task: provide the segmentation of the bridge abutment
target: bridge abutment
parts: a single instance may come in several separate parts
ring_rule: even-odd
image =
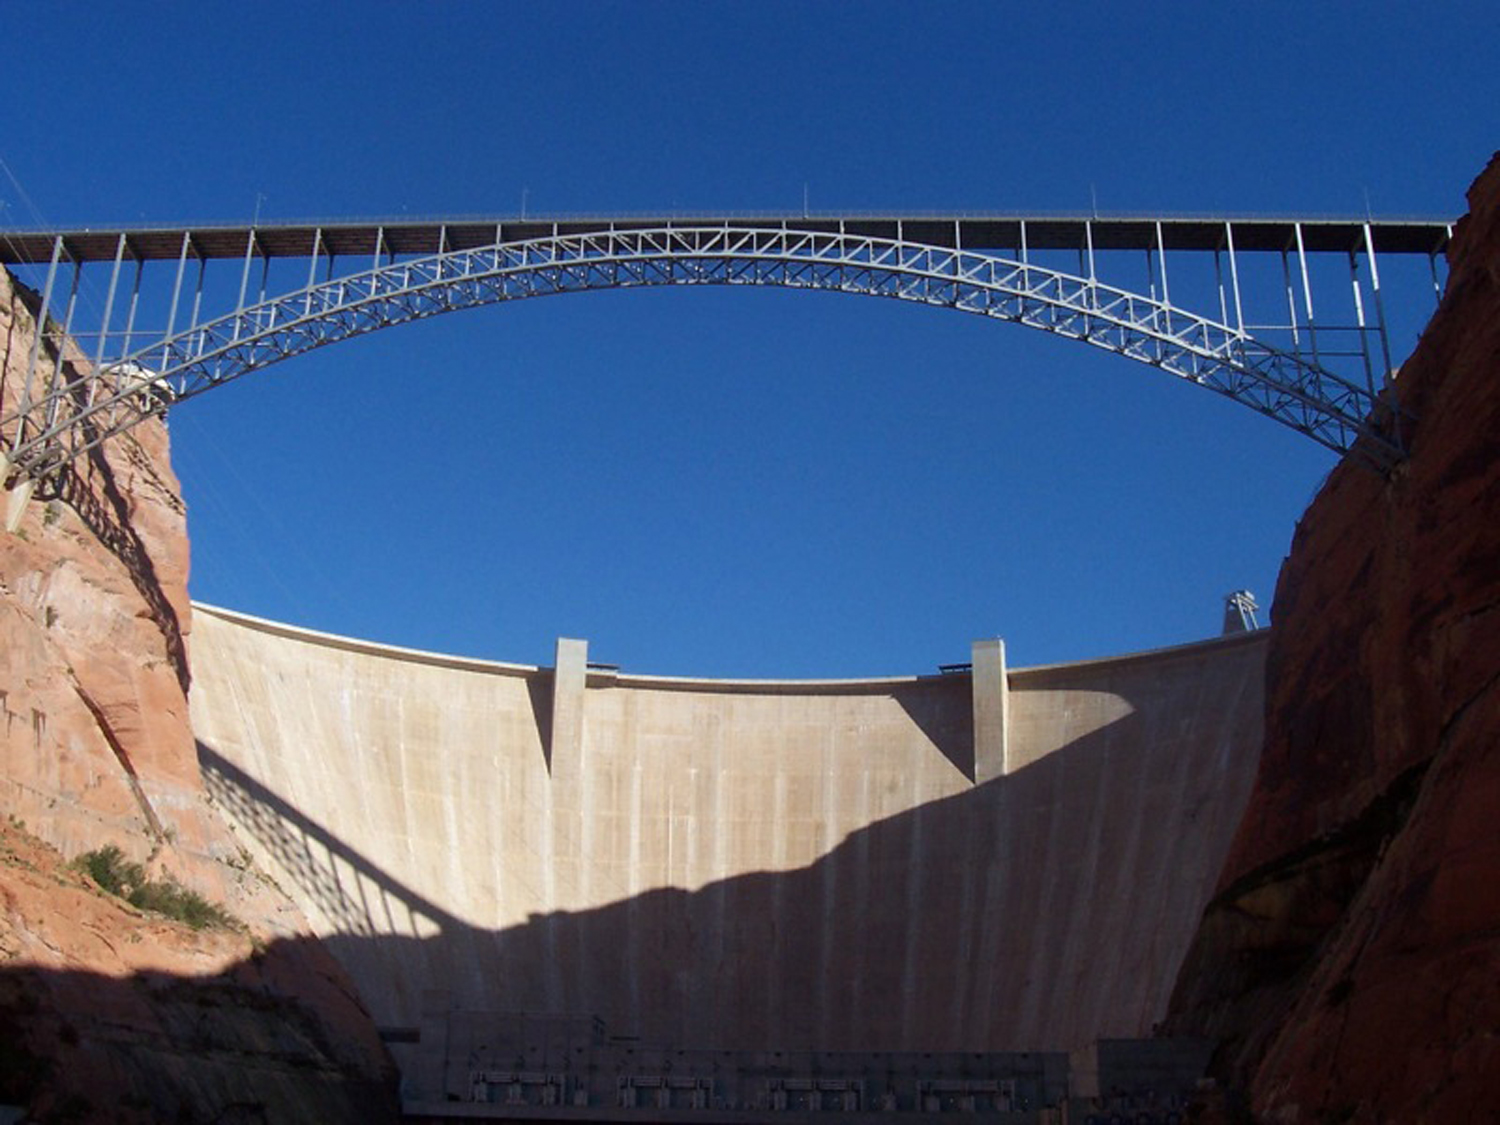
[[[13,534],[18,530],[23,519],[26,507],[35,489],[36,480],[23,476],[14,485],[6,490],[5,523],[5,532]],[[0,485],[9,478],[11,465],[10,460],[5,453],[0,452]]]

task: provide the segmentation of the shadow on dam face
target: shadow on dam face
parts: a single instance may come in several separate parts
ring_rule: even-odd
[[[1018,1029],[1006,1048],[1088,1039],[1094,1029],[1083,1013],[1118,1011],[1128,1024],[1164,983],[1145,961],[1158,938],[1161,889],[1135,885],[1139,869],[1163,869],[1162,884],[1183,887],[1163,841],[1132,826],[1152,811],[1101,800],[1099,760],[1122,732],[1105,729],[1009,776],[921,806],[856,832],[810,866],[787,872],[749,872],[690,891],[669,886],[586,911],[534,913],[524,923],[490,931],[463,921],[411,888],[200,741],[200,761],[211,793],[295,883],[295,894],[332,927],[323,940],[360,983],[393,993],[395,1009],[417,1023],[421,984],[451,989],[456,1007],[588,1012],[651,1041],[741,1048],[771,1045],[800,1049],[963,1049],[996,1044],[996,1026]],[[1122,845],[1111,857],[1099,854],[1106,838]]]
[[[432,800],[432,782],[404,752],[348,739],[303,745],[254,706],[236,706],[245,726],[198,742],[207,787],[262,862],[299,901],[383,1027],[415,1028],[429,989],[447,993],[458,1010],[590,1014],[651,1044],[749,1050],[1068,1050],[1102,1037],[1145,1035],[1159,1018],[1257,768],[1263,638],[1011,674],[1015,737],[1036,750],[1011,773],[976,785],[962,773],[975,741],[953,681],[897,703],[930,758],[921,769],[854,770],[799,732],[799,708],[778,711],[777,727],[742,737],[802,739],[812,776],[841,766],[809,809],[786,777],[757,777],[752,755],[731,764],[681,750],[682,771],[697,775],[716,760],[720,773],[643,803],[640,763],[596,764],[599,791],[583,802],[542,763],[537,746],[520,774],[498,762],[514,729],[483,750],[490,774],[470,774],[454,754],[447,762],[465,799]],[[714,859],[753,836],[764,867],[703,878],[659,858],[674,842],[641,838],[646,830]],[[897,809],[832,837],[819,820],[839,802],[877,811],[879,787],[903,786]],[[507,919],[498,904],[565,901],[582,882],[593,903],[578,909],[531,909]],[[398,726],[429,755],[441,746],[408,722]],[[790,861],[807,831],[816,835],[811,862]],[[711,742],[716,714],[713,710],[688,722]],[[754,789],[763,807],[735,808],[735,791]],[[382,804],[375,789],[405,790],[399,804]],[[348,693],[328,705],[348,719]],[[324,769],[301,784],[297,770]],[[828,723],[850,720],[836,705]]]

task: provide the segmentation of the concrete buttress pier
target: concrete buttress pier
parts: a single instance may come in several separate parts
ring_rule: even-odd
[[[556,642],[552,686],[550,736],[548,750],[549,767],[553,776],[577,779],[582,766],[588,642],[580,639],[560,638]]]
[[[589,669],[585,641],[559,640],[554,668],[488,662],[379,646],[198,606],[194,609],[192,715],[206,784],[256,862],[297,900],[382,1026],[416,1033],[426,993],[447,993],[456,1011],[588,1013],[649,1043],[744,1050],[909,1051],[1066,1051],[1099,1038],[1143,1036],[1164,1015],[1175,972],[1211,890],[1257,768],[1266,633],[1249,633],[1161,651],[1039,668],[1009,668],[998,639],[974,645],[972,676],[940,674],[826,681],[733,681],[660,677]]]
[[[1004,641],[998,638],[973,642],[971,650],[971,672],[974,739],[974,780],[978,785],[1010,772],[1007,756],[1007,728],[1009,693]]]

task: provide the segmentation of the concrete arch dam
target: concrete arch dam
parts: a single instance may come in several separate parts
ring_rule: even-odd
[[[588,664],[582,643],[561,641],[556,669],[474,662],[341,639],[200,606],[194,616],[192,715],[207,783],[247,849],[302,906],[383,1027],[416,1028],[434,997],[458,1010],[591,1013],[648,1043],[747,1050],[1069,1050],[1103,1036],[1143,1036],[1164,1014],[1175,974],[1208,897],[1258,767],[1265,632],[1119,658],[1006,671],[1000,645],[976,644],[973,670],[882,680],[803,682],[694,681],[628,675]]]

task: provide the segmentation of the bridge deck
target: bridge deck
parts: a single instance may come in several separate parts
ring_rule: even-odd
[[[1299,225],[1307,251],[1363,251],[1367,224],[1377,253],[1434,254],[1445,250],[1453,222],[1439,218],[1367,219],[1352,217],[1122,216],[987,214],[796,215],[790,214],[714,214],[607,217],[584,216],[373,220],[242,225],[160,226],[0,231],[0,264],[35,264],[48,262],[58,235],[72,261],[113,261],[124,233],[128,259],[178,259],[188,236],[191,256],[206,258],[243,258],[254,229],[256,255],[271,258],[319,255],[429,254],[524,239],[615,230],[715,226],[758,227],[840,233],[979,250],[1015,250],[1024,243],[1030,250],[1078,250],[1091,240],[1095,250],[1155,250],[1160,245],[1172,250],[1211,251],[1226,248],[1226,230],[1231,230],[1236,251],[1295,251]]]

